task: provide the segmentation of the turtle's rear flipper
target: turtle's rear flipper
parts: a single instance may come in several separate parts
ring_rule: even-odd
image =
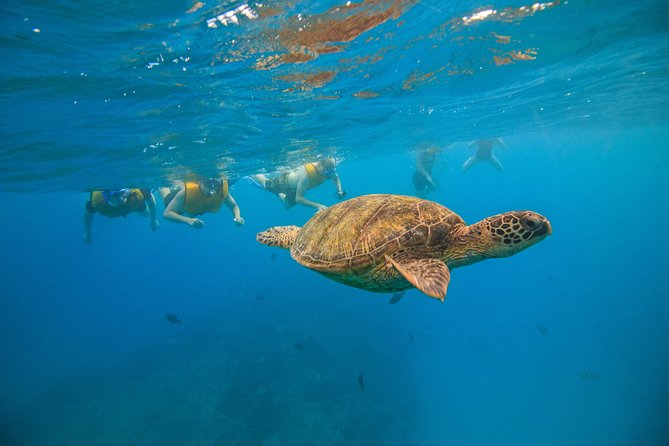
[[[300,230],[300,227],[294,226],[275,226],[257,234],[256,236],[256,240],[261,243],[270,246],[277,246],[286,249],[290,249]]]
[[[388,262],[397,269],[399,273],[418,289],[429,296],[443,301],[445,297],[450,280],[450,272],[448,267],[442,260],[431,258],[404,258],[400,261],[396,261],[387,255],[385,257]]]

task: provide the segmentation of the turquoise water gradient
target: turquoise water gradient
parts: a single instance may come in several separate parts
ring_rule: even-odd
[[[667,277],[669,162],[669,88],[667,7],[661,2],[562,2],[514,20],[488,20],[466,27],[456,20],[489,9],[518,12],[523,3],[399,2],[400,14],[348,41],[327,42],[342,47],[336,52],[301,48],[303,55],[321,51],[312,61],[258,70],[258,61],[293,52],[271,38],[302,18],[309,25],[338,16],[333,2],[278,2],[267,6],[278,12],[213,29],[206,21],[243,3],[208,4],[189,14],[190,2],[174,1],[152,5],[23,1],[1,6],[0,50],[6,65],[0,88],[0,233],[0,445],[669,445],[669,281]],[[131,186],[159,187],[189,172],[206,173],[222,170],[231,178],[298,165],[329,153],[339,158],[338,172],[350,197],[373,193],[413,194],[414,150],[425,143],[444,148],[432,172],[438,187],[428,197],[454,210],[469,223],[512,209],[532,209],[551,220],[553,235],[511,258],[490,260],[454,271],[444,304],[411,289],[398,304],[389,305],[390,296],[342,286],[296,264],[287,252],[257,244],[254,234],[273,225],[304,224],[314,213],[303,206],[285,210],[276,198],[241,179],[231,188],[247,224],[236,228],[228,211],[203,216],[207,226],[199,231],[163,220],[154,234],[147,218],[93,219],[93,245],[82,244],[84,203],[91,188]],[[502,136],[508,148],[494,151],[506,168],[502,174],[483,163],[462,174],[470,139]],[[308,87],[287,76],[336,71],[331,81]],[[492,57],[514,49],[537,58],[497,66]],[[336,204],[333,185],[325,184],[307,195],[327,205]],[[372,15],[394,2],[355,4]],[[170,325],[164,314],[175,313],[183,323]]]

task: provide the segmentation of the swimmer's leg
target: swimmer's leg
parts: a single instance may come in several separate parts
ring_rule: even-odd
[[[477,155],[471,155],[465,162],[462,167],[462,171],[464,172],[468,171],[471,167],[478,159],[476,156]]]
[[[180,190],[180,187],[174,186],[172,187],[165,187],[159,188],[159,193],[163,202],[165,207],[167,207]]]
[[[490,155],[489,161],[498,172],[503,172],[504,169],[503,166],[499,160],[492,154]]]
[[[171,190],[170,188],[166,187],[162,187],[158,189],[158,191],[160,196],[163,200],[164,201],[169,194]]]
[[[267,183],[267,178],[265,175],[261,174],[257,174],[255,175],[244,177],[247,179],[255,186],[262,189],[267,189],[266,185]]]

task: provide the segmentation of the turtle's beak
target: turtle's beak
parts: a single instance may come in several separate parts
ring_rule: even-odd
[[[552,228],[550,222],[546,219],[541,226],[534,234],[539,236],[544,235],[551,235],[552,233]]]

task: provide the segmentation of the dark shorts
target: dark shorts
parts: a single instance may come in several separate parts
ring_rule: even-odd
[[[427,181],[424,175],[423,175],[418,172],[414,172],[413,179],[413,183],[417,192],[421,192],[423,193],[431,191],[433,189],[433,185]]]
[[[265,185],[265,189],[277,195],[281,193],[285,194],[286,196],[285,202],[290,206],[295,205],[296,189],[291,187],[290,186],[287,180],[288,174],[283,174],[271,179],[267,179]]]

